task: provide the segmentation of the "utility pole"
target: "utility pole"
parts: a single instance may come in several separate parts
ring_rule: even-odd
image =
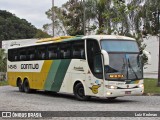
[[[158,74],[158,87],[160,87],[160,17],[159,19],[160,15],[160,11],[159,8],[157,12],[158,16],[158,30],[159,44],[159,61]]]
[[[52,0],[52,26],[53,38],[54,36],[54,21],[55,17],[54,12],[54,0]]]
[[[158,36],[159,42],[159,57],[158,70],[158,82],[157,86],[160,87],[160,9],[157,9],[157,11],[153,13],[155,16],[155,25],[157,25],[156,28],[156,32]]]
[[[2,48],[2,40],[0,40],[0,48]]]
[[[86,18],[86,13],[85,0],[83,0],[83,31],[85,36],[86,34],[86,22],[85,24]]]

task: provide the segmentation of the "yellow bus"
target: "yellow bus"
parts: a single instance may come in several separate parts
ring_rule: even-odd
[[[57,92],[62,92],[74,94],[78,100],[86,100],[92,96],[97,97],[104,97],[110,99],[114,99],[117,97],[124,96],[139,95],[143,94],[144,89],[143,82],[143,66],[141,56],[136,40],[132,38],[123,36],[107,35],[91,35],[87,36],[78,36],[76,37],[72,36],[53,38],[39,40],[37,43],[29,45],[12,47],[8,49],[8,64],[7,68],[8,72],[8,81],[11,86],[19,87],[19,91],[28,93],[34,90],[41,90]]]

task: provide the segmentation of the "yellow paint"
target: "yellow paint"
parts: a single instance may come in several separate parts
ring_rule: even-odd
[[[59,36],[61,37],[48,38],[41,39],[36,42],[37,43],[47,42],[54,41],[60,41],[64,39],[73,38],[75,36]]]
[[[91,87],[90,88],[94,94],[97,94],[98,92],[98,88],[101,86],[97,85],[94,85]]]
[[[10,72],[6,73],[8,74],[8,81],[9,85],[16,86],[17,78],[20,77],[22,81],[26,78],[28,79],[30,86],[30,88],[38,89],[42,90],[45,83],[46,78],[47,80],[48,73],[50,69],[51,65],[53,61],[51,60],[48,60],[44,61],[44,63],[42,67],[41,72]]]

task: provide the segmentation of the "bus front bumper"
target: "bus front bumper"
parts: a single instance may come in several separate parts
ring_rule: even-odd
[[[118,97],[127,96],[142,95],[144,91],[144,88],[135,88],[133,89],[107,89],[104,94],[104,97]]]

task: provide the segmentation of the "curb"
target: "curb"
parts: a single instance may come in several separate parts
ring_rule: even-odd
[[[146,96],[160,96],[160,93],[144,93],[141,95]]]

